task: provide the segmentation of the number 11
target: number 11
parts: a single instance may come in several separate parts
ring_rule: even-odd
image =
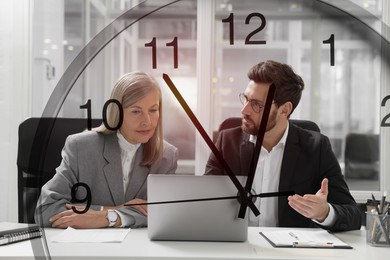
[[[146,47],[151,47],[152,49],[152,68],[155,69],[157,68],[157,52],[156,37],[153,37],[152,41],[143,45]],[[174,68],[177,69],[178,67],[178,41],[177,37],[173,37],[175,38],[171,41],[173,42],[166,43],[166,46],[169,47],[173,47],[173,48]]]

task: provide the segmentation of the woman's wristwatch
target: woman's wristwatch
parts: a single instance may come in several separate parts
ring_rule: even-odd
[[[113,227],[115,225],[118,218],[118,214],[113,210],[112,209],[108,209],[106,219],[107,217],[107,219],[109,223],[108,227]]]

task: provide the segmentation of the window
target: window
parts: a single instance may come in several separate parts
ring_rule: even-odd
[[[62,106],[59,116],[68,117],[86,117],[85,110],[78,108],[91,98],[92,104],[92,117],[100,118],[103,105],[108,98],[111,88],[118,77],[129,71],[142,70],[150,73],[158,79],[163,90],[164,107],[163,118],[166,139],[180,149],[179,173],[200,173],[210,151],[197,136],[197,131],[162,79],[162,73],[169,73],[191,108],[199,117],[205,118],[206,131],[211,135],[225,118],[240,115],[241,105],[237,97],[247,84],[246,71],[261,60],[272,59],[290,64],[303,78],[306,86],[300,103],[292,118],[309,119],[315,121],[320,127],[322,132],[330,138],[333,149],[345,174],[350,189],[360,193],[383,190],[383,175],[379,169],[380,117],[381,82],[383,62],[381,58],[380,39],[374,31],[381,31],[381,25],[377,18],[381,18],[382,1],[369,1],[368,6],[363,6],[366,1],[352,1],[368,9],[370,16],[363,12],[359,18],[363,23],[331,7],[326,8],[319,1],[231,0],[202,1],[184,0],[160,9],[168,1],[149,1],[138,6],[136,1],[57,0],[53,1],[35,0],[34,4],[32,96],[33,116],[40,116],[50,95],[64,73],[77,56],[106,26],[115,21],[118,30],[126,21],[117,21],[118,17],[131,9],[133,15],[148,14],[119,34],[86,66],[75,83]],[[358,161],[348,160],[349,142],[347,138],[351,133],[363,135],[370,144],[370,156],[354,155]],[[267,45],[245,45],[245,38],[258,27],[258,17],[245,24],[246,17],[253,12],[265,14],[266,26],[252,39],[267,39]],[[221,21],[234,12],[235,44],[230,45],[228,24]],[[166,46],[174,40],[175,35],[178,39],[178,49],[179,67],[173,68],[173,46]],[[330,66],[330,44],[323,44],[333,33],[335,49],[334,56],[336,66]],[[348,4],[341,7],[355,14],[361,9],[348,0]],[[152,57],[152,47],[144,45],[152,42],[155,37],[157,54]],[[203,107],[209,107],[208,99],[212,102],[208,113],[197,114]],[[356,167],[368,167],[372,173],[355,171]],[[157,68],[151,69],[153,58],[157,60]],[[201,81],[206,74],[210,76],[210,81]]]

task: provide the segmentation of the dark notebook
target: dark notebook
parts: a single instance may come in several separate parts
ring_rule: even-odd
[[[34,224],[12,223],[8,222],[0,222],[0,246],[25,240],[41,237],[42,235],[42,231],[39,227],[38,225]]]

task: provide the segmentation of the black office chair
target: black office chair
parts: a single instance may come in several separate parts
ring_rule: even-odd
[[[88,126],[87,119],[75,118],[29,118],[20,124],[18,138],[19,138],[18,147],[17,165],[18,169],[18,218],[20,223],[34,223],[34,213],[37,201],[39,197],[42,186],[54,176],[56,167],[58,167],[62,159],[61,155],[61,151],[63,147],[67,136],[76,133],[86,130]],[[92,127],[100,126],[102,120],[100,119],[92,119]]]
[[[373,179],[377,179],[379,175],[379,134],[373,134],[350,133],[346,136],[345,151],[345,177],[348,178]]]
[[[214,143],[217,140],[218,134],[221,130],[236,127],[241,126],[242,122],[242,118],[238,117],[232,117],[224,120],[220,125],[218,129],[218,131],[213,132],[213,139]],[[320,129],[318,125],[312,121],[307,120],[303,120],[291,119],[288,121],[293,124],[305,129],[320,132]]]

